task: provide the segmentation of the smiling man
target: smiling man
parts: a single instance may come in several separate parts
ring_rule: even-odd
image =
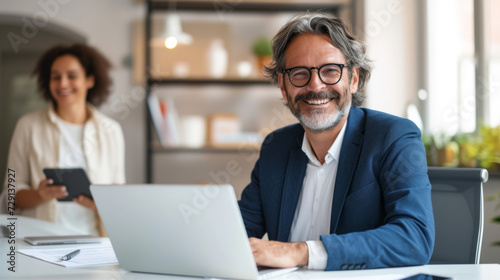
[[[256,261],[259,266],[276,267],[306,266],[310,269],[332,270],[374,268],[426,264],[429,260],[434,246],[434,225],[431,200],[431,188],[427,174],[425,153],[419,130],[411,121],[361,107],[364,100],[364,88],[370,76],[371,66],[363,43],[355,39],[340,19],[318,14],[307,14],[294,18],[283,27],[273,39],[273,62],[266,70],[268,75],[279,87],[288,107],[300,123],[276,130],[265,139],[251,177],[251,182],[244,190],[239,204]],[[267,232],[269,241],[259,239]]]

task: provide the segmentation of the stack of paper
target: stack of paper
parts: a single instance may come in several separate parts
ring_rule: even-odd
[[[76,248],[78,247],[51,249],[26,249],[18,250],[19,253],[54,264],[66,267],[77,267],[90,266],[114,264],[119,264],[111,244],[105,244],[100,246],[86,247]],[[61,257],[80,248],[80,253],[73,258],[67,261],[62,261]]]

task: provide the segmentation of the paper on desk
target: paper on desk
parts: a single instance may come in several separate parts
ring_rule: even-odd
[[[342,277],[334,276],[335,280],[399,280],[404,278],[408,276],[406,276],[401,274],[387,274],[383,275],[379,275],[361,276],[346,277]],[[313,278],[311,279],[318,280],[324,280],[321,278]],[[323,279],[326,280],[328,279]]]
[[[91,266],[113,264],[117,264],[118,261],[111,245],[106,243],[105,245],[90,247],[83,247],[79,248],[75,247],[69,248],[47,249],[26,249],[18,250],[19,253],[54,264],[66,267],[76,267]],[[75,257],[68,261],[61,261],[60,258],[65,255],[80,248],[81,252]]]

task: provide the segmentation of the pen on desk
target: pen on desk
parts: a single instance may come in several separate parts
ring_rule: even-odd
[[[80,253],[80,249],[74,251],[69,253],[61,258],[62,261],[67,261],[75,257],[76,256]]]

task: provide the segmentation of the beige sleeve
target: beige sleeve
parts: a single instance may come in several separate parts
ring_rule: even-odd
[[[3,189],[0,195],[0,214],[5,214],[8,210],[8,206],[9,196],[13,196],[22,189],[30,189],[30,172],[28,158],[29,145],[28,145],[30,136],[28,124],[24,118],[21,118],[17,123],[11,140],[6,170],[4,170],[5,178],[3,185]],[[11,182],[9,182],[9,178],[11,178]]]
[[[30,186],[31,178],[29,163],[30,139],[30,130],[28,120],[22,117],[18,122],[15,129],[11,140],[7,164],[6,177],[4,184],[4,188],[8,188],[8,178],[7,174],[10,172],[15,174],[15,182],[10,186],[14,185],[16,192],[23,189],[34,188]]]

